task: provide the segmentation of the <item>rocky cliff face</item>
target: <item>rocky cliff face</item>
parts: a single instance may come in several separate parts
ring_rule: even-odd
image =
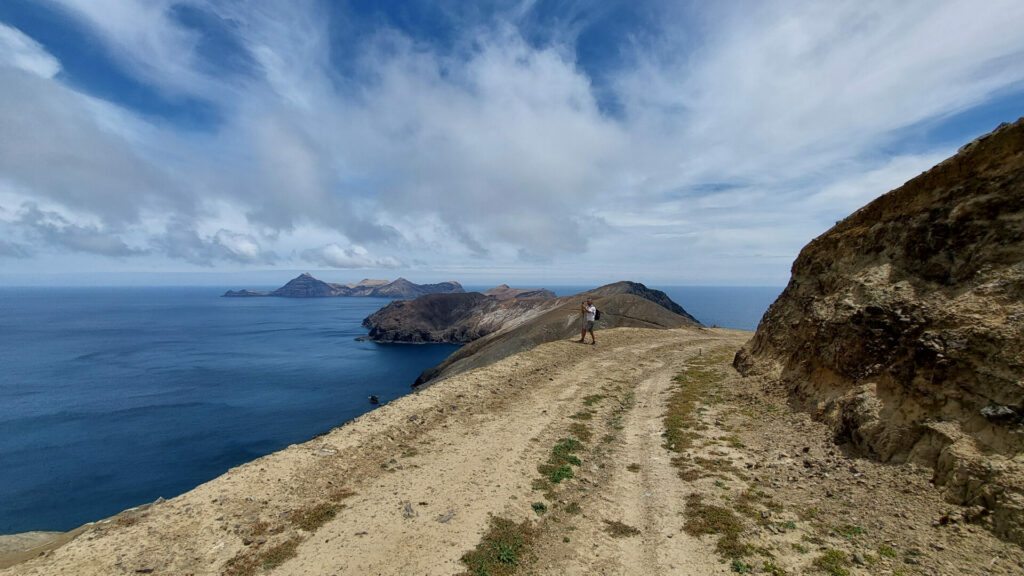
[[[793,265],[791,283],[764,316],[753,339],[736,355],[735,364],[742,372],[776,378],[789,388],[792,401],[831,425],[838,440],[882,461],[912,461],[934,468],[936,480],[952,503],[986,507],[995,532],[1024,546],[1024,230],[1024,118],[966,145],[958,154],[862,208],[805,247]]]
[[[364,319],[363,326],[370,329],[367,338],[376,342],[409,343],[449,343],[464,344],[499,329],[504,318],[518,312],[524,313],[515,300],[502,301],[479,292],[452,294],[435,294],[423,296],[414,300],[397,300]]]
[[[410,299],[429,294],[442,293],[463,293],[465,289],[457,282],[452,281],[435,284],[417,285],[401,277],[393,281],[365,279],[358,283],[348,284],[328,283],[315,278],[308,273],[304,273],[274,291],[228,290],[223,297],[264,297],[268,296],[298,298],[325,297],[372,297],[398,299]]]

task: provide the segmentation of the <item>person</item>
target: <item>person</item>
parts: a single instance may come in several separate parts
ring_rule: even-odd
[[[586,302],[581,305],[581,313],[584,317],[584,321],[581,332],[581,336],[578,342],[580,343],[584,343],[586,334],[589,331],[591,338],[591,344],[596,345],[596,340],[594,336],[593,328],[595,319],[596,309],[591,298],[587,298]]]

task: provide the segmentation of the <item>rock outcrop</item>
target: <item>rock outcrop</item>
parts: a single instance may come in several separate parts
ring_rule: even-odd
[[[451,281],[442,283],[418,285],[400,277],[394,281],[364,279],[357,283],[344,284],[336,283],[326,283],[305,272],[274,291],[228,290],[223,297],[264,297],[268,296],[296,298],[329,297],[370,297],[400,299],[409,299],[436,293],[463,293],[465,289],[457,282]]]
[[[736,355],[734,365],[746,374],[761,373],[785,383],[793,403],[831,425],[837,440],[882,461],[919,463],[934,468],[934,479],[952,503],[983,507],[991,513],[992,528],[1001,536],[1024,546],[1024,122],[1023,118],[963,147],[957,155],[865,206],[807,245],[793,264],[791,282],[763,318],[753,339]]]

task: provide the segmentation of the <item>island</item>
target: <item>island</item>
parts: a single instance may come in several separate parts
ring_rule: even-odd
[[[452,281],[433,284],[416,284],[402,277],[393,281],[365,279],[357,283],[330,283],[317,279],[308,273],[304,273],[274,291],[236,290],[229,290],[221,296],[226,297],[277,297],[300,298],[337,297],[369,297],[399,299],[412,299],[429,294],[448,293],[465,293],[464,289],[458,282]]]

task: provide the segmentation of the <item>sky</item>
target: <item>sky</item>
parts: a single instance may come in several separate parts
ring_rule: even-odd
[[[0,4],[0,285],[167,284],[280,285],[301,271],[335,282],[404,277],[419,283],[454,280],[471,285],[598,285],[624,279],[655,285],[785,285],[799,249],[856,209],[955,153],[960,145],[1024,115],[1024,1],[832,1],[467,1],[3,0]]]

